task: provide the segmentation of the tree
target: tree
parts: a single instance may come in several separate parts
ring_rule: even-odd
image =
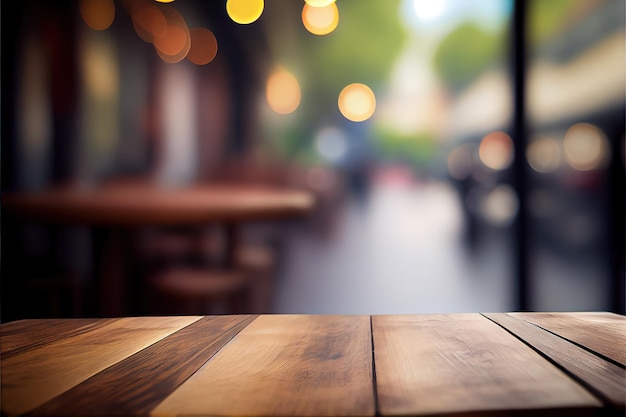
[[[441,79],[453,93],[457,93],[464,89],[501,56],[504,43],[504,36],[500,33],[489,33],[475,24],[467,22],[461,24],[447,35],[441,42],[434,56],[434,67]]]

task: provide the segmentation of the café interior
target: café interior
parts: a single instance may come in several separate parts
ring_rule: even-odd
[[[625,2],[621,0],[56,0],[1,2],[1,188],[0,321],[34,318],[260,313],[293,314],[399,314],[510,311],[609,311],[624,314],[625,248]]]

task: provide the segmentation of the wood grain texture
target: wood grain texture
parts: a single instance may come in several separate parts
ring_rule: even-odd
[[[3,360],[27,351],[36,349],[40,347],[63,339],[71,335],[76,335],[84,333],[105,325],[116,319],[47,319],[43,320],[29,319],[6,323],[0,326],[0,352]]]
[[[520,338],[560,366],[580,381],[584,381],[585,386],[590,386],[595,392],[599,393],[610,406],[623,411],[626,399],[626,372],[623,368],[600,357],[566,340],[544,330],[522,319],[503,313],[491,313],[484,315]]]
[[[210,361],[153,411],[151,415],[271,416],[373,416],[375,412],[373,385],[370,321],[368,316],[269,315],[259,317],[239,334]]]
[[[41,405],[95,374],[156,342],[174,332],[198,320],[199,317],[162,317],[158,318],[124,318],[113,321],[92,331],[67,338],[0,361],[2,374],[1,385],[1,402],[2,412],[9,416],[23,414]]]
[[[379,409],[381,415],[496,415],[514,413],[526,414],[530,412],[578,414],[591,414],[602,405],[599,401],[538,354],[494,323],[478,314],[463,315],[373,316],[372,323]]]
[[[256,316],[207,316],[170,335],[141,351],[111,366],[81,383],[33,411],[28,415],[63,415],[67,416],[80,415],[145,415],[194,373],[240,331],[256,318]]]
[[[626,367],[626,317],[610,313],[604,314],[595,313],[586,317],[584,313],[572,314],[546,313],[510,313],[515,317],[522,318],[562,337],[580,345],[622,365]],[[602,321],[601,326],[598,320]]]

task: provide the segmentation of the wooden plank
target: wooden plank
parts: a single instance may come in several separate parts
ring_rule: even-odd
[[[194,373],[240,331],[256,318],[256,316],[207,316],[172,334],[143,350],[113,365],[79,384],[33,411],[28,415],[145,415]]]
[[[610,325],[624,326],[624,322],[626,321],[626,317],[622,315],[610,312],[572,312],[562,313],[574,317],[593,323],[607,324]]]
[[[210,361],[153,411],[152,415],[277,416],[373,416],[375,412],[373,385],[370,321],[368,316],[262,315],[241,332]]]
[[[493,415],[515,413],[556,413],[590,415],[602,405],[598,400],[538,354],[497,325],[478,314],[459,314],[454,315],[394,316],[373,316],[372,326],[379,410],[382,415]]]
[[[41,405],[95,374],[156,342],[174,332],[198,320],[200,317],[161,317],[159,318],[125,318],[117,320],[89,332],[70,337],[12,357],[0,362],[2,372],[1,389],[1,402],[2,412],[9,416],[23,414]]]
[[[516,318],[511,315],[502,313],[483,314],[532,346],[564,369],[578,380],[598,394],[612,407],[620,410],[624,410],[626,398],[626,373],[625,369],[573,344],[566,340],[544,330],[520,318]]]
[[[598,320],[600,316],[596,314],[585,318],[585,314],[553,313],[512,313],[513,316],[522,318],[562,337],[580,345],[622,365],[626,367],[626,317],[617,315],[606,314],[603,321]]]
[[[84,333],[105,325],[116,319],[29,319],[6,323],[0,326],[0,353],[4,359],[20,354],[63,339],[71,335],[76,335]]]

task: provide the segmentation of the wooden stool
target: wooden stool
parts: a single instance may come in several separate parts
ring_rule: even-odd
[[[159,310],[175,310],[174,314],[230,314],[243,313],[249,310],[248,304],[249,292],[249,283],[248,275],[243,271],[231,271],[213,270],[201,268],[176,267],[155,274],[149,278],[149,284],[159,298],[160,303]]]
[[[250,309],[249,313],[262,314],[271,313],[274,282],[274,276],[276,265],[276,257],[274,252],[269,247],[257,245],[253,246],[249,245],[238,247],[235,257],[237,267],[247,272],[250,278],[251,293],[250,296]]]

